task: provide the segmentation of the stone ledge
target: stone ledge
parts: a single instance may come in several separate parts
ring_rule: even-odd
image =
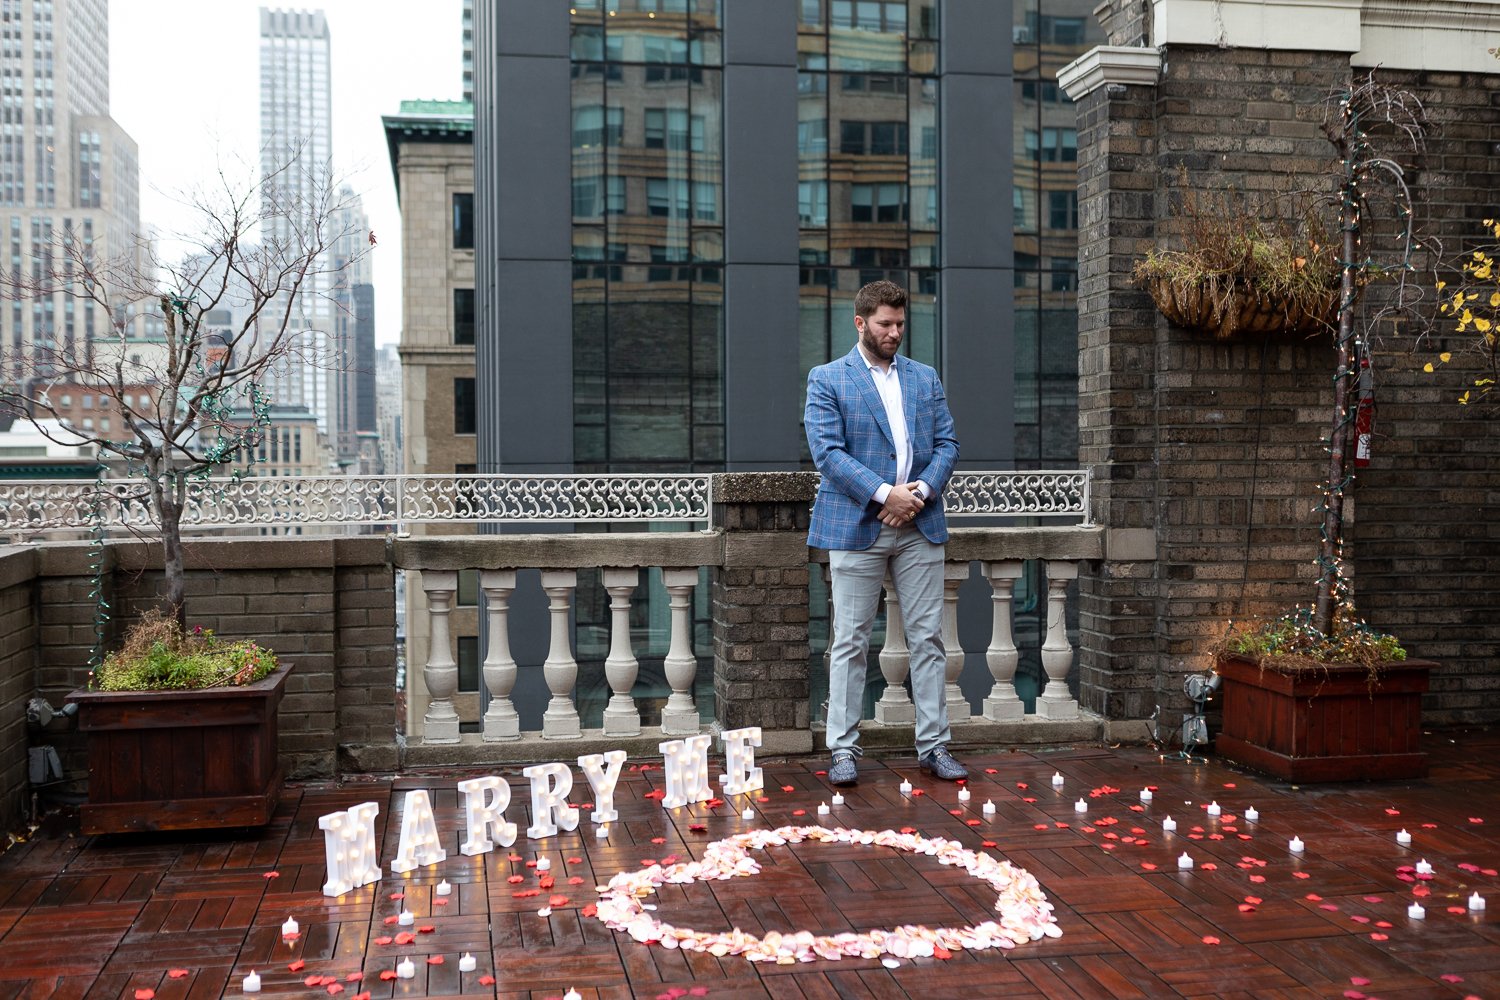
[[[392,549],[394,563],[397,568],[433,570],[611,567],[689,567],[722,565],[724,544],[722,532],[643,532],[604,534],[559,534],[460,536],[423,536],[395,540]]]
[[[810,503],[816,495],[821,480],[817,472],[772,472],[768,473],[732,473],[716,474],[711,477],[712,502],[719,503]]]

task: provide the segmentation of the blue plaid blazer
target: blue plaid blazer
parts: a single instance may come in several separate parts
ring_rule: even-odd
[[[805,427],[814,463],[823,478],[812,511],[808,545],[823,549],[864,550],[874,543],[881,526],[873,496],[882,483],[895,483],[896,461],[894,442],[884,406],[858,346],[844,357],[813,369],[808,377]],[[911,480],[920,479],[938,492],[938,496],[927,502],[914,523],[931,542],[942,543],[949,538],[941,498],[958,458],[958,445],[941,381],[933,368],[898,354],[896,361],[908,436],[913,452]]]

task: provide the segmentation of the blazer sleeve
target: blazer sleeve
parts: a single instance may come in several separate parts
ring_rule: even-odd
[[[870,502],[884,481],[879,475],[853,456],[847,438],[840,397],[833,384],[833,379],[825,369],[815,368],[809,375],[804,421],[812,458],[825,483],[861,505]]]
[[[946,490],[948,482],[952,475],[959,455],[959,448],[953,421],[941,380],[934,377],[933,407],[934,411],[934,434],[932,456],[925,468],[915,477],[935,488],[940,498]]]

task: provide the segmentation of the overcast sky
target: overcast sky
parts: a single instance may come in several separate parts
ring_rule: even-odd
[[[259,3],[249,0],[110,0],[111,114],[140,146],[142,225],[166,232],[195,230],[192,214],[179,205],[180,196],[212,175],[219,161],[239,168],[238,174],[252,179],[258,162],[259,104]],[[401,257],[399,209],[380,117],[397,112],[402,99],[461,99],[462,93],[460,0],[327,0],[302,9],[322,9],[327,15],[331,39],[332,145],[335,172],[359,192],[379,241],[373,257],[378,344],[395,343],[399,338]]]

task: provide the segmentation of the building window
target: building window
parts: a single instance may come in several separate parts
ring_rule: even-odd
[[[474,342],[474,325],[475,293],[473,288],[456,288],[453,297],[454,321],[453,332],[455,344],[473,346]]]
[[[574,149],[594,148],[607,144],[613,146],[620,145],[623,135],[623,107],[606,107],[591,105],[577,108],[573,111],[572,128],[572,144]]]
[[[1048,192],[1049,214],[1049,228],[1056,230],[1070,230],[1077,229],[1077,193],[1073,190]]]
[[[703,152],[705,148],[706,118],[701,115],[689,115],[686,109],[674,108],[646,108],[644,112],[644,145],[648,148],[679,150],[689,150],[693,152]]]
[[[907,218],[906,185],[897,183],[851,184],[851,221],[858,223],[891,223],[904,222]]]
[[[476,433],[477,426],[475,378],[454,378],[454,433],[472,435]]]
[[[908,126],[906,122],[890,121],[846,121],[840,123],[840,152],[849,155],[906,155],[908,151]]]
[[[805,227],[826,227],[828,223],[827,184],[823,181],[799,181],[799,223]]]
[[[453,249],[474,249],[473,221],[473,193],[454,193],[453,198]]]

